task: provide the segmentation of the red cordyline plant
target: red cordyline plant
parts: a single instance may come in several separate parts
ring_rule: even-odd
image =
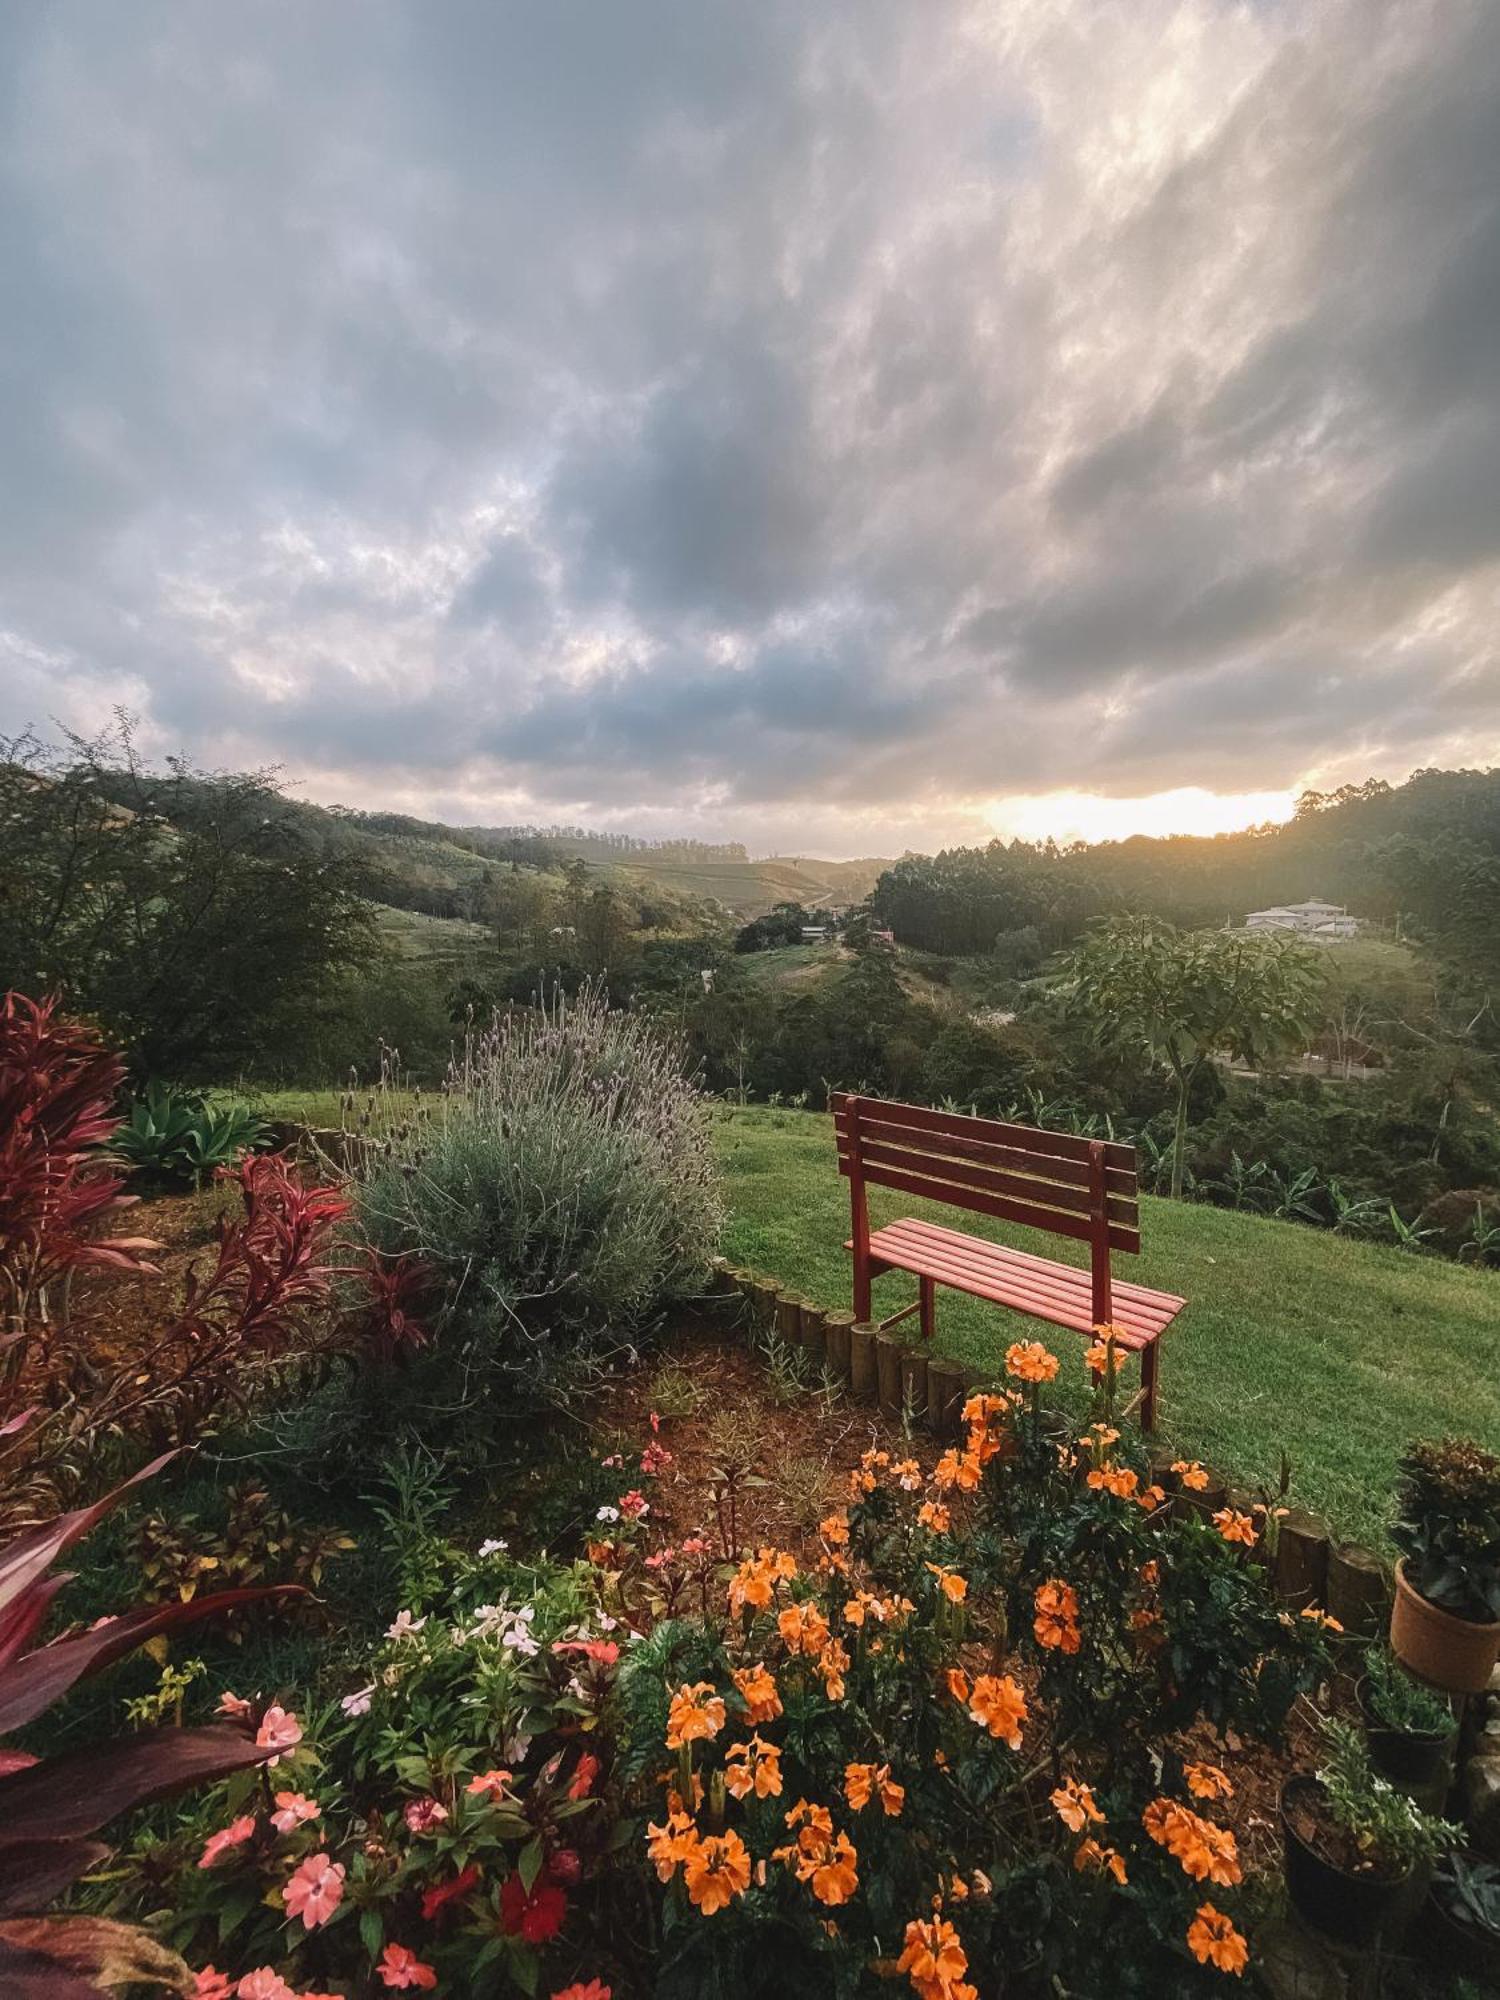
[[[188,1729],[168,1724],[81,1747],[44,1760],[0,1744],[0,1990],[11,2000],[96,2000],[99,1993],[140,1981],[191,1994],[194,1978],[180,1958],[132,1926],[92,1916],[45,1917],[41,1912],[111,1851],[94,1837],[107,1822],[130,1808],[258,1763],[276,1754],[275,1742],[257,1743],[240,1728],[222,1724]],[[0,1740],[37,1719],[81,1679],[116,1662],[153,1637],[252,1601],[301,1592],[282,1586],[229,1591],[187,1602],[138,1608],[35,1647],[30,1645],[68,1576],[51,1567],[135,1486],[156,1474],[172,1455],[167,1453],[93,1505],[32,1528],[0,1549]]]
[[[35,1000],[11,991],[0,1004],[0,1300],[6,1316],[0,1365],[0,1383],[13,1383],[25,1365],[32,1340],[48,1320],[48,1287],[77,1267],[89,1264],[141,1270],[143,1254],[161,1246],[140,1238],[96,1239],[88,1231],[101,1215],[131,1202],[103,1149],[121,1124],[113,1108],[124,1080],[124,1066],[90,1027],[61,1015],[56,996]]]

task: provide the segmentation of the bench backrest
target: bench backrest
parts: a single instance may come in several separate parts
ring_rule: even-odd
[[[875,1183],[973,1212],[1090,1242],[1098,1252],[1140,1250],[1135,1149],[1126,1143],[1101,1141],[844,1093],[831,1094],[841,1174],[850,1179],[858,1208],[863,1185]]]

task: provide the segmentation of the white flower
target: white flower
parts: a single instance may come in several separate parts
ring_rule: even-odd
[[[479,1558],[486,1558],[508,1551],[508,1542],[500,1538],[489,1538],[481,1543],[478,1552]]]
[[[608,1505],[603,1505],[597,1510],[596,1521],[610,1523],[617,1522],[620,1517],[619,1508]]]
[[[370,1710],[372,1697],[375,1690],[375,1684],[371,1684],[342,1699],[340,1705],[344,1713],[352,1717],[366,1715]]]
[[[427,1622],[426,1616],[415,1620],[410,1611],[404,1608],[398,1614],[391,1626],[387,1628],[385,1636],[392,1640],[401,1640],[420,1632]]]

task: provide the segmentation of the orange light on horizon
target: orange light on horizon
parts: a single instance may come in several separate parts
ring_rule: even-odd
[[[993,801],[983,816],[998,836],[1033,841],[1055,840],[1060,844],[1122,840],[1133,836],[1212,835],[1240,831],[1249,826],[1292,818],[1298,793],[1292,790],[1219,794],[1201,787],[1183,787],[1139,797],[1115,797],[1076,791],[1011,796]]]

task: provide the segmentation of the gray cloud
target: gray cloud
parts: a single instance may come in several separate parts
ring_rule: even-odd
[[[628,8],[480,0],[341,0],[234,10],[65,0],[0,17],[0,463],[0,728],[136,706],[154,743],[218,761],[277,759],[323,794],[500,815],[583,815],[867,848],[884,811],[892,840],[961,837],[1008,791],[1281,788],[1500,754],[1494,602],[1500,546],[1500,14],[1484,0],[1327,0],[1296,12],[1209,0],[1042,4],[646,0]]]

